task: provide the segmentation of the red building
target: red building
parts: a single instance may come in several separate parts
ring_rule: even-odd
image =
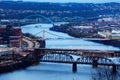
[[[0,44],[9,46],[10,47],[21,47],[22,45],[22,35],[21,28],[19,27],[5,26],[0,26]]]

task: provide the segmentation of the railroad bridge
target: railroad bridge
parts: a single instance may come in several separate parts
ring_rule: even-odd
[[[113,57],[120,57],[120,52],[118,51],[106,51],[92,50],[88,50],[72,49],[50,49],[44,48],[41,48],[37,49],[31,50],[28,50],[32,53],[26,56],[27,61],[33,62],[34,61],[46,62],[59,63],[63,63],[72,64],[72,71],[75,72],[77,71],[77,64],[81,64],[92,65],[92,67],[105,66],[112,66],[112,71],[115,72],[116,72],[118,66],[120,66],[120,64],[117,64],[113,62],[110,58]],[[77,57],[75,60],[74,57],[77,56]]]

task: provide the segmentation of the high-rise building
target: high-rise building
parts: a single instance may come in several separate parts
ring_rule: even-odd
[[[5,26],[0,26],[0,44],[9,46],[10,47],[21,47],[22,45],[22,35],[21,28],[19,27]]]

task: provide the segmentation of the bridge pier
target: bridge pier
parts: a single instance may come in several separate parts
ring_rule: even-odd
[[[77,63],[75,61],[72,66],[72,72],[75,73],[77,72]]]
[[[46,43],[45,40],[38,40],[38,41],[40,44],[40,48],[45,48],[46,47]]]
[[[39,58],[35,53],[31,53],[27,55],[25,59],[26,62],[31,63],[39,63]]]
[[[117,71],[117,67],[118,66],[114,65],[112,67],[112,74],[116,75]]]
[[[96,59],[94,59],[92,63],[92,67],[95,68],[99,67],[98,66],[98,60]]]

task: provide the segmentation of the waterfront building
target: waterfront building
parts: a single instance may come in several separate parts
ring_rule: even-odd
[[[21,28],[19,27],[5,26],[1,26],[0,29],[0,44],[3,45],[7,45],[9,47],[21,47],[22,45],[22,35]]]
[[[112,30],[111,32],[107,30],[104,32],[98,32],[98,34],[102,37],[110,39],[119,40],[120,40],[120,30],[115,31],[117,30]]]
[[[91,26],[73,26],[74,28],[81,29],[93,29],[93,27]]]

